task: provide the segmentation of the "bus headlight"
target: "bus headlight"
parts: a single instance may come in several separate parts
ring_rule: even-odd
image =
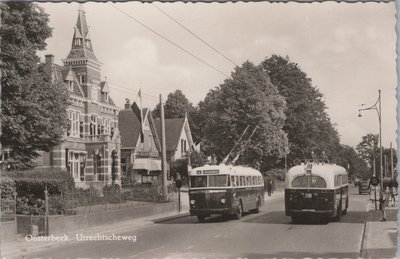
[[[222,204],[225,204],[226,203],[226,199],[224,198],[223,198],[220,200]]]
[[[194,200],[190,200],[190,204],[193,205],[195,205],[196,201]]]

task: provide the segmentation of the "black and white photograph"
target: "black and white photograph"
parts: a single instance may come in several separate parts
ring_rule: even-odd
[[[0,68],[1,72],[0,109],[0,258],[169,258],[174,259],[239,258],[396,258],[398,249],[397,99],[396,44],[396,1],[378,2],[227,2],[73,2],[0,1]]]

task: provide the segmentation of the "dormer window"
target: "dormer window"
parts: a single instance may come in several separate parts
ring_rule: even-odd
[[[87,48],[91,48],[90,40],[86,40],[86,46]]]
[[[76,38],[75,41],[75,46],[80,46],[81,44],[82,39],[80,38]]]
[[[85,79],[84,75],[80,75],[80,84],[81,84],[85,83]]]
[[[73,92],[73,81],[68,81],[68,87],[70,92]]]

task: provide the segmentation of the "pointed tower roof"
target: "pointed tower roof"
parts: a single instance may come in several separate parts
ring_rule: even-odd
[[[71,59],[88,58],[93,60],[98,61],[93,51],[91,40],[89,34],[89,28],[87,24],[85,12],[81,3],[78,12],[78,16],[76,25],[72,41],[71,50],[67,58],[67,59]]]
[[[101,92],[108,93],[110,92],[107,80],[107,79],[106,77],[104,82],[103,80],[100,84],[101,88]]]

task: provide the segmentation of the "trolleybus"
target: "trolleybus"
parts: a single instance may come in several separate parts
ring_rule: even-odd
[[[189,173],[189,192],[190,214],[197,217],[201,223],[205,218],[213,214],[230,215],[234,215],[236,219],[240,219],[243,212],[250,211],[259,212],[260,207],[264,204],[264,183],[262,175],[259,171],[248,167],[225,165],[208,165],[192,169]]]
[[[315,161],[307,161],[306,163],[292,167],[287,173],[285,181],[285,208],[286,216],[291,216],[294,223],[303,218],[308,217],[333,218],[339,221],[342,215],[346,214],[349,205],[348,192],[348,172],[342,167],[332,164]]]

